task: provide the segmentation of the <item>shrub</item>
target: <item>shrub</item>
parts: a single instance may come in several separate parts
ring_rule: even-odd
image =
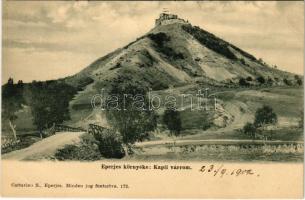
[[[269,84],[267,85],[272,85],[274,81],[273,80],[271,77],[268,77],[267,83]]]
[[[125,156],[125,153],[122,144],[122,139],[120,135],[113,130],[107,129],[106,128],[103,132],[103,133],[95,135],[95,139],[99,142],[98,144],[98,148],[100,152],[101,155],[106,158],[121,158]]]
[[[160,32],[155,34],[151,33],[147,35],[147,36],[157,44],[157,45],[162,46],[165,44],[163,43],[170,41],[170,37],[165,33],[164,32]]]
[[[243,132],[248,135],[252,137],[253,138],[255,138],[256,128],[257,127],[253,124],[248,122],[248,124],[247,122],[243,128]]]
[[[210,123],[212,122],[204,121],[202,125],[202,130],[206,130],[210,128],[211,128],[212,124]]]
[[[289,80],[285,78],[283,80],[284,84],[288,85],[286,86],[291,86],[292,84],[293,83]]]
[[[176,135],[177,137],[180,133],[181,129],[181,119],[179,111],[178,111],[174,108],[167,108],[164,113],[163,118],[163,123],[167,126],[170,131],[170,133]]]
[[[265,78],[261,76],[259,76],[259,78],[258,76],[256,80],[261,84],[264,84],[265,82]]]
[[[67,145],[62,149],[58,150],[55,154],[55,158],[62,161],[67,160],[78,160],[89,161],[93,161],[101,159],[102,156],[98,148],[98,141],[95,140],[94,137],[88,134],[86,134],[82,136],[81,141],[79,145]]]
[[[249,86],[249,84],[244,78],[240,78],[239,81],[239,85],[242,86]]]
[[[246,63],[244,59],[242,57],[240,61],[244,66]]]
[[[301,86],[303,83],[302,79],[297,75],[294,76],[296,77],[294,77],[296,81],[297,85]]]
[[[169,58],[174,59],[184,59],[185,57],[182,52],[177,52],[172,48],[167,45],[167,43],[171,40],[169,36],[165,33],[161,32],[155,34],[151,33],[147,35],[156,45],[155,46],[156,50],[163,54]]]
[[[261,108],[257,109],[256,113],[255,114],[255,119],[254,124],[256,127],[260,127],[269,124],[276,124],[277,122],[277,117],[276,113],[274,113],[272,108],[266,105]]]

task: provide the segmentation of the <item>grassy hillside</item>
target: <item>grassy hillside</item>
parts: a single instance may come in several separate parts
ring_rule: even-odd
[[[53,88],[51,92],[55,97],[59,97],[65,100],[65,109],[68,108],[69,117],[65,116],[60,122],[74,126],[86,127],[90,123],[107,124],[102,110],[92,108],[91,101],[93,96],[101,93],[104,88],[106,92],[115,78],[121,75],[128,75],[141,84],[152,89],[152,93],[164,98],[169,94],[177,97],[177,104],[181,111],[182,128],[185,133],[196,132],[202,132],[219,129],[228,132],[240,128],[247,122],[252,121],[256,109],[264,105],[268,105],[272,107],[279,117],[278,126],[283,127],[295,126],[299,118],[299,113],[303,108],[303,91],[298,85],[302,85],[301,77],[272,68],[254,56],[202,29],[188,24],[174,23],[155,27],[145,35],[141,37],[122,48],[118,49],[107,55],[98,59],[83,70],[72,76],[52,81],[56,84],[64,84],[66,89],[62,91],[58,88]],[[181,105],[180,94],[191,94],[196,95],[197,90],[209,87],[211,92],[216,93],[219,106],[219,110],[201,111],[191,111],[189,98],[184,100],[185,105]],[[33,118],[30,107],[18,108],[16,124],[18,130],[34,129]],[[164,108],[163,103],[157,112],[161,124]],[[198,103],[195,97],[192,103]],[[45,88],[40,88],[46,95]],[[4,130],[10,130],[5,125]],[[43,81],[42,85],[48,83]]]

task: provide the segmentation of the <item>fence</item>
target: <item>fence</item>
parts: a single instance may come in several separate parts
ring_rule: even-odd
[[[20,143],[20,140],[19,139],[15,140],[14,138],[2,138],[1,141],[1,149],[7,148],[18,144]]]
[[[84,132],[87,130],[81,129],[83,128],[77,127],[77,128],[64,125],[58,125],[54,124],[53,126],[45,131],[45,135],[48,136],[54,135],[57,132]]]

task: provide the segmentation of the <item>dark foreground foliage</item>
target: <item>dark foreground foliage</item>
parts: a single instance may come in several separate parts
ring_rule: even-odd
[[[58,150],[55,155],[55,159],[63,161],[66,160],[88,161],[91,161],[100,160],[102,156],[98,148],[98,142],[92,135],[86,134],[82,136],[82,140],[80,144],[78,145],[67,145],[62,149]]]
[[[157,116],[154,110],[150,109],[150,103],[147,96],[148,88],[142,85],[138,81],[134,80],[132,76],[123,75],[115,79],[112,84],[109,92],[109,96],[115,96],[117,99],[108,98],[105,105],[107,105],[106,110],[106,115],[107,119],[110,124],[116,131],[121,134],[123,143],[127,145],[132,144],[138,141],[142,141],[148,137],[148,132],[152,131],[156,128],[157,122]],[[134,100],[139,96],[139,102]]]
[[[104,133],[96,134],[94,136],[95,140],[96,139],[98,147],[98,149],[101,155],[102,156],[106,158],[122,158],[126,155],[125,154],[122,144],[122,137],[117,133],[113,130],[107,129],[102,132]]]

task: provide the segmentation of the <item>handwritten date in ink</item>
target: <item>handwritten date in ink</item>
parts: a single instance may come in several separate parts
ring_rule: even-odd
[[[220,177],[227,176],[232,176],[236,177],[243,176],[252,176],[254,175],[259,176],[259,174],[255,174],[255,172],[251,169],[245,169],[239,168],[229,169],[225,167],[223,166],[225,165],[218,165],[220,166],[215,165],[211,164],[213,165],[204,165],[200,168],[199,172],[204,173],[202,174],[207,174]]]

